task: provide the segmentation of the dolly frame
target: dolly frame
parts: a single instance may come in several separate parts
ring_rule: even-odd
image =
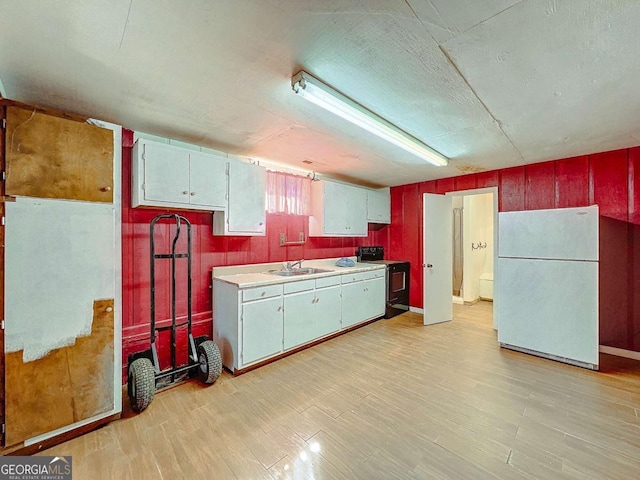
[[[140,358],[146,358],[150,360],[154,369],[156,389],[167,387],[183,379],[184,373],[188,372],[191,376],[199,366],[197,347],[209,338],[205,335],[194,338],[192,332],[192,274],[191,255],[192,247],[191,224],[186,217],[176,214],[162,214],[155,217],[150,225],[150,349],[129,355],[128,360],[128,367],[136,360]],[[156,280],[155,270],[156,260],[171,259],[171,325],[162,326],[156,326]],[[187,258],[187,320],[178,324],[176,316],[176,261],[180,258]],[[176,223],[176,232],[172,242],[171,253],[156,254],[155,241],[155,227],[158,222],[166,219],[174,219]],[[171,330],[171,367],[161,371],[156,342],[159,332]],[[178,366],[176,358],[177,340],[177,329],[187,324],[189,353],[187,364]],[[176,246],[180,236],[182,223],[186,224],[187,236],[187,252],[176,253]],[[170,376],[168,381],[160,382]]]

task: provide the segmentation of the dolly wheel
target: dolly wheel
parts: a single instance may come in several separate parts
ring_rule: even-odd
[[[198,376],[201,381],[206,384],[213,384],[221,374],[222,366],[222,362],[220,352],[215,342],[207,340],[198,345],[198,362],[199,360]]]
[[[141,412],[151,403],[154,398],[155,392],[155,374],[153,366],[150,360],[146,358],[139,358],[132,362],[129,367],[128,378],[128,393],[131,405],[134,411]]]

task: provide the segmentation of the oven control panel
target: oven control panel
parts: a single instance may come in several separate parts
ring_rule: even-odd
[[[359,261],[369,261],[384,260],[384,246],[359,246],[356,253]]]

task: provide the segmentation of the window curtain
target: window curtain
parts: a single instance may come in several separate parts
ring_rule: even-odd
[[[267,211],[270,213],[275,213],[297,215],[310,215],[311,179],[304,177],[281,172],[267,171],[267,180],[266,197]]]

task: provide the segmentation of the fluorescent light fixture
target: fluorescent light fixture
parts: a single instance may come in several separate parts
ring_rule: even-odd
[[[403,149],[436,166],[445,166],[449,163],[447,158],[419,140],[371,111],[322,82],[305,71],[301,71],[292,77],[292,87],[294,92],[313,103]]]

